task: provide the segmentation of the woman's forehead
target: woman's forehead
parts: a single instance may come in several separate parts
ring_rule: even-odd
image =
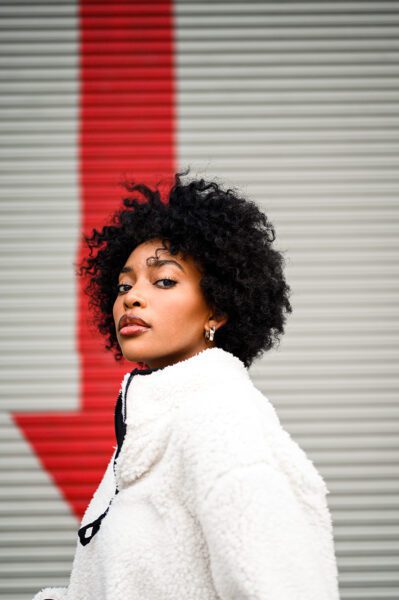
[[[167,246],[163,245],[161,240],[151,240],[139,244],[130,254],[120,272],[125,273],[137,270],[160,267],[164,265],[171,265],[183,272],[189,273],[192,270],[199,271],[198,267],[192,257],[182,251],[172,255]]]

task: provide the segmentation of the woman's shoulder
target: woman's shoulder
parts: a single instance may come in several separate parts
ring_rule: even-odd
[[[260,463],[264,463],[285,474],[294,486],[328,494],[325,482],[305,452],[282,425],[270,400],[252,382],[238,381],[226,383],[222,381],[205,392],[193,393],[180,407],[177,422],[179,445],[188,472],[196,473],[199,478],[210,483],[222,475],[238,467],[244,467]]]
[[[250,385],[236,382],[235,384],[221,382],[206,391],[191,394],[179,408],[176,423],[180,448],[186,465],[206,474],[209,481],[239,466],[244,466],[263,461],[273,461],[273,454],[265,430],[264,418],[256,404],[256,390]]]
[[[221,380],[208,386],[204,386],[194,391],[186,397],[179,407],[177,418],[180,426],[188,431],[197,430],[200,425],[204,426],[206,430],[224,432],[241,431],[245,436],[245,432],[259,429],[260,422],[271,428],[280,427],[280,422],[274,409],[267,397],[256,387],[250,379],[236,378],[238,379]]]

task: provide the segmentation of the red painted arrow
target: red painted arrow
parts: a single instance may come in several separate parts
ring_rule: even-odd
[[[175,167],[175,108],[172,0],[160,3],[135,2],[93,3],[88,0],[80,0],[80,99],[79,164],[81,207],[81,229],[89,235],[94,227],[101,228],[120,205],[123,191],[118,185],[122,178],[130,175],[136,180],[151,184],[163,179],[171,182]],[[88,300],[83,291],[84,281],[78,278],[78,311],[77,344],[80,360],[79,412],[14,413],[12,417],[79,520],[82,516],[104,472],[116,444],[114,430],[114,408],[123,375],[137,365],[124,360],[119,363],[104,348],[104,341],[91,325],[87,305]],[[79,247],[77,251],[77,265],[88,249]]]

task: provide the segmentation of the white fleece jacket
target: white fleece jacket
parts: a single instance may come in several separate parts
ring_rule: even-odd
[[[114,453],[82,520],[82,526],[91,522],[107,508],[118,484],[119,493],[114,497],[97,533],[85,547],[78,541],[68,588],[46,588],[36,594],[34,600],[279,600],[339,600],[337,569],[333,538],[332,521],[326,499],[329,492],[322,477],[305,453],[283,428],[272,404],[253,384],[243,363],[231,353],[213,346],[187,359],[145,375],[133,376],[126,397],[126,435],[113,471]],[[121,389],[124,394],[128,372],[123,379]]]

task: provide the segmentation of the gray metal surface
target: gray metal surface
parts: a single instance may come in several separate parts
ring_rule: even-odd
[[[179,1],[175,3],[176,21],[179,167],[191,167],[191,173],[232,186],[260,205],[277,229],[276,247],[285,252],[287,281],[291,284],[293,309],[279,348],[264,355],[250,370],[254,381],[273,403],[284,426],[307,453],[323,475],[330,491],[328,501],[332,512],[342,600],[391,600],[399,598],[399,402],[399,338],[398,265],[399,251],[399,153],[399,2],[199,2]]]
[[[21,431],[13,422],[10,413],[68,410],[76,409],[78,398],[78,357],[76,353],[76,294],[73,262],[75,258],[79,221],[77,146],[78,50],[77,8],[74,2],[67,2],[63,8],[55,3],[0,3],[0,330],[1,377],[0,387],[0,598],[6,600],[30,600],[34,593],[46,585],[64,585],[69,578],[76,541],[77,520]],[[67,29],[68,41],[61,41],[58,27]],[[48,26],[43,15],[52,16]],[[70,15],[64,23],[64,13]]]

